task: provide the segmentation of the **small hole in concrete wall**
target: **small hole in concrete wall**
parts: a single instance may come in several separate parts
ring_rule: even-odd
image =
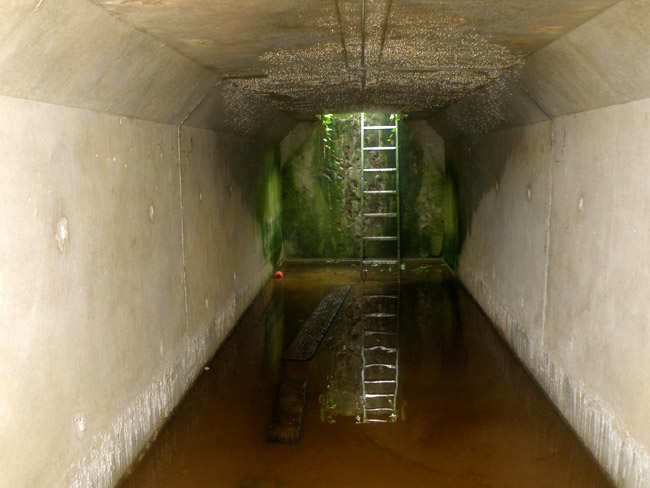
[[[57,223],[56,230],[56,234],[55,236],[59,250],[62,252],[64,252],[68,239],[69,235],[68,228],[68,221],[66,217],[61,217]]]
[[[155,216],[155,210],[153,205],[150,205],[149,208],[149,218],[152,223],[154,222]]]
[[[530,186],[528,186],[527,189],[527,199],[530,200],[532,196],[532,190]]]
[[[199,194],[199,201],[202,202],[203,200],[203,194],[201,191]]]
[[[578,204],[578,209],[579,211],[583,211],[584,209],[584,197],[581,196],[579,199]]]

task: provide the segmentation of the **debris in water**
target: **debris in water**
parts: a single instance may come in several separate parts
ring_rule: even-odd
[[[299,439],[301,428],[306,395],[307,380],[298,379],[283,379],[278,386],[269,424],[267,430],[267,441],[272,442],[296,443]]]
[[[283,359],[288,360],[298,360],[302,361],[309,360],[313,357],[327,331],[337,315],[352,286],[343,286],[335,287],[323,298],[310,317],[298,333],[284,353]]]

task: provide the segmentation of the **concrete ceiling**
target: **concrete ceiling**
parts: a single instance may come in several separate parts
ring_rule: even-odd
[[[133,27],[154,37],[217,75],[218,92],[242,104],[253,99],[283,111],[306,115],[329,111],[378,108],[414,113],[431,111],[451,104],[508,73],[530,55],[588,20],[617,0],[234,0],[91,0],[96,4]]]

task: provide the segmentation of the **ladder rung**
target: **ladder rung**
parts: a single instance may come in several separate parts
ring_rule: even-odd
[[[395,241],[397,240],[397,236],[368,236],[363,238],[366,240],[373,241]]]
[[[382,419],[378,419],[366,418],[364,421],[364,422],[369,423],[390,423],[395,421],[390,418]]]
[[[366,213],[365,212],[364,217],[383,218],[395,218],[397,217],[397,213]]]
[[[364,194],[395,194],[397,193],[396,190],[364,190]]]
[[[388,407],[382,407],[368,408],[368,407],[364,409],[367,411],[394,411],[394,408]]]
[[[396,168],[364,168],[364,172],[394,172],[398,169]]]
[[[394,397],[395,395],[394,393],[382,394],[372,394],[366,393],[364,396],[367,398],[371,398]]]
[[[364,351],[370,351],[379,350],[387,352],[397,352],[397,349],[383,346],[371,346],[373,347],[368,347],[364,348]]]
[[[398,260],[383,259],[364,259],[363,262],[365,264],[372,264],[391,265],[396,265],[398,264]]]
[[[364,333],[368,334],[385,335],[397,335],[397,333],[395,332],[380,331],[370,330],[364,330]]]
[[[363,149],[366,151],[371,151],[390,150],[394,150],[397,148],[394,146],[375,146],[373,147],[364,147]]]
[[[364,383],[381,384],[396,383],[396,381],[394,380],[365,380]]]
[[[365,130],[378,130],[395,129],[398,127],[394,125],[380,125],[378,126],[368,126],[362,127],[364,131]]]
[[[372,367],[382,367],[390,369],[396,369],[396,366],[392,364],[382,363],[369,363],[371,364],[366,364],[365,367],[366,369]]]
[[[391,299],[395,299],[399,298],[395,295],[365,295],[362,297],[366,298],[377,299],[382,299],[387,298]]]
[[[377,313],[368,313],[363,316],[367,317],[384,318],[395,317],[398,315],[391,313],[375,312]]]

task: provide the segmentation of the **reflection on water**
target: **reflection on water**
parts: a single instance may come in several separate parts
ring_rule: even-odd
[[[358,266],[287,266],[283,282],[269,284],[185,398],[146,455],[122,486],[127,487],[306,487],[394,487],[543,487],[588,488],[611,486],[598,467],[488,323],[483,314],[441,265],[415,267],[403,273],[400,288],[388,283],[358,283]],[[313,360],[306,362],[282,362],[282,352],[332,284],[356,283]],[[279,377],[308,378],[308,393],[301,439],[295,446],[266,443],[265,430]],[[386,405],[382,419],[396,422],[369,423],[371,399],[370,385],[392,396],[390,383],[366,383],[370,380],[390,382],[391,378],[364,370],[364,363],[395,364],[397,395]],[[371,343],[367,330],[395,330],[394,343]],[[373,295],[398,298],[367,298]]]
[[[385,281],[367,282],[362,283],[349,295],[345,310],[345,317],[337,321],[329,335],[329,359],[330,370],[327,376],[326,391],[319,396],[322,420],[332,424],[339,417],[352,417],[359,423],[373,423],[396,422],[400,416],[399,397],[399,313],[400,295],[398,282]]]
[[[378,423],[395,422],[398,418],[399,370],[399,315],[400,293],[399,282],[383,282],[365,282],[360,285],[361,295],[360,299],[362,330],[362,367],[361,374],[363,415],[358,421],[365,423]]]

